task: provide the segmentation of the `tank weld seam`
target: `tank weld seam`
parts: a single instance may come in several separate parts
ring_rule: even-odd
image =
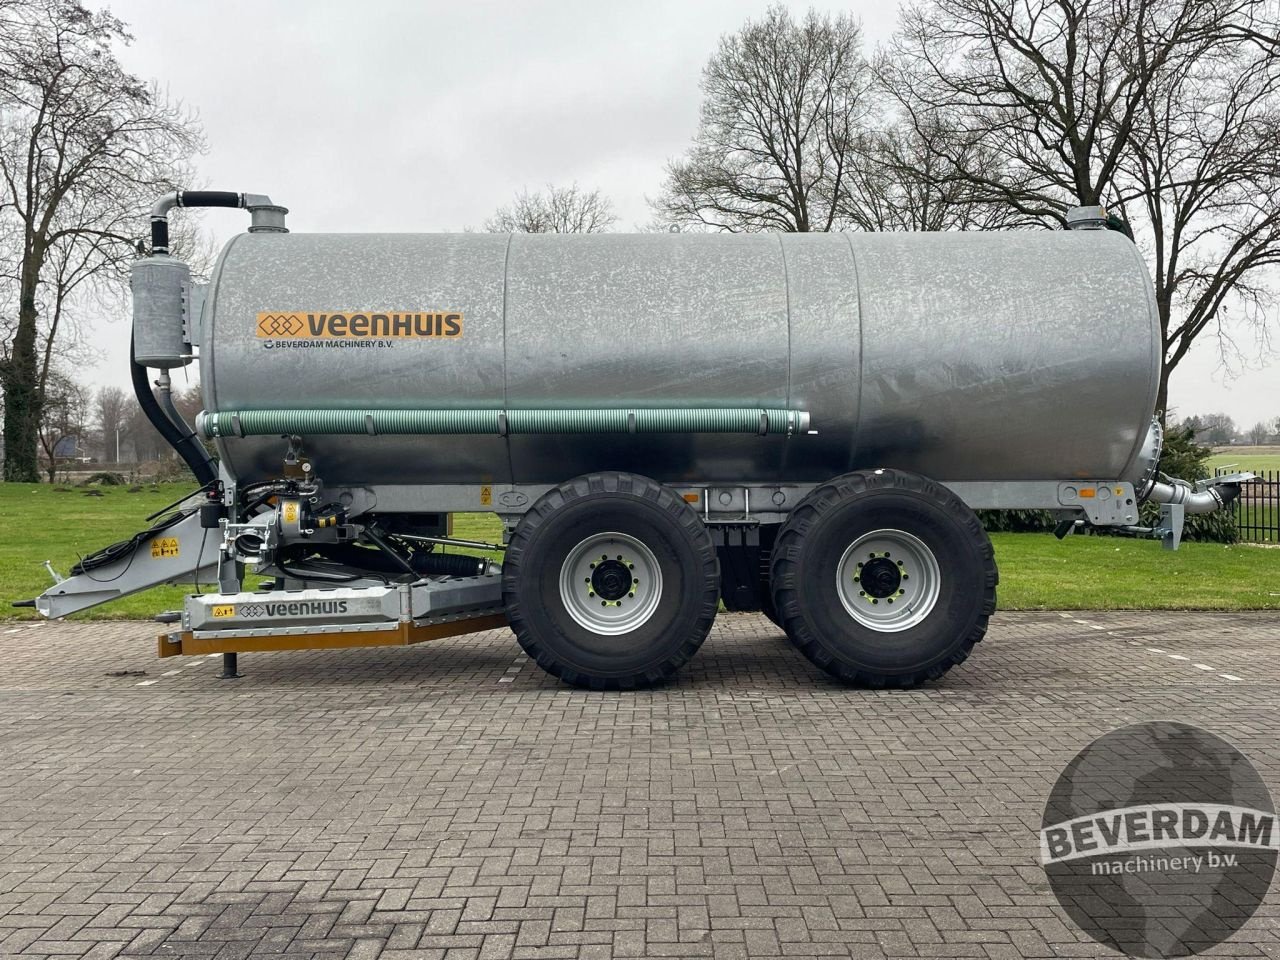
[[[852,236],[846,233],[844,236],[849,248],[856,293],[857,315],[857,341],[858,345],[857,372],[857,381],[853,429],[848,467],[852,468],[857,458],[863,413],[864,371],[865,356],[864,343],[864,323],[862,299],[862,287],[857,257]]]
[[[502,280],[502,368],[503,392],[502,401],[504,409],[509,406],[509,381],[510,369],[508,359],[508,327],[509,275],[510,256],[515,234],[508,234],[504,250],[504,258]],[[516,483],[514,457],[506,426],[505,414],[500,419],[502,443],[506,454],[508,477],[511,483]]]

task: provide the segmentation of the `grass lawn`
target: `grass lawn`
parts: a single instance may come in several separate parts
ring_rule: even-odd
[[[1000,609],[1280,609],[1280,549],[1251,546],[1184,542],[1176,552],[1164,550],[1158,542],[1114,537],[1073,535],[1059,541],[1050,534],[999,534],[991,535],[1001,576],[998,599]]]
[[[1002,579],[998,595],[1001,609],[1071,608],[1075,609],[1180,608],[1238,609],[1255,608],[1280,609],[1280,550],[1187,543],[1176,554],[1162,550],[1157,543],[1116,538],[1072,536],[1061,542],[1046,534],[997,534],[993,536]],[[64,576],[78,557],[132,535],[146,526],[145,517],[191,489],[181,484],[150,485],[133,494],[122,487],[102,488],[103,497],[86,496],[80,488],[64,492],[48,485],[0,484],[0,617],[36,618],[34,610],[9,608],[9,601],[36,597],[50,582],[42,563],[47,559]],[[80,618],[147,618],[161,610],[177,608],[189,587],[160,587],[76,615]],[[500,525],[493,515],[472,514],[455,517],[454,535],[469,539],[500,541]]]
[[[1208,458],[1207,463],[1211,470],[1216,468],[1233,471],[1280,471],[1280,446],[1274,445],[1244,446],[1219,448]]]

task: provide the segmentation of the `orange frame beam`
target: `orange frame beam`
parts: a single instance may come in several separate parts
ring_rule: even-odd
[[[336,649],[381,646],[405,646],[452,636],[506,627],[508,623],[505,614],[493,614],[480,617],[437,624],[419,625],[403,622],[385,630],[357,632],[319,632],[273,636],[269,635],[226,637],[196,637],[189,631],[178,633],[178,642],[171,642],[169,633],[158,636],[158,657],[312,649]]]

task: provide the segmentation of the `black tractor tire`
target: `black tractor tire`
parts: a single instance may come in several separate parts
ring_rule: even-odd
[[[911,687],[940,677],[965,659],[985,632],[995,609],[998,572],[989,538],[973,511],[949,489],[918,474],[888,468],[850,473],[816,487],[792,512],[779,534],[771,557],[770,581],[777,616],[791,640],[810,661],[839,680],[869,687]],[[886,605],[903,597],[884,595],[884,579],[863,581],[859,575],[842,598],[842,559],[853,569],[853,561],[860,557],[871,574],[900,575],[886,550],[882,560],[867,559],[874,554],[849,558],[852,545],[887,530],[889,536],[925,545],[936,565],[936,573],[918,572],[912,591],[932,581],[937,591],[932,605],[906,597],[924,612],[914,613],[911,606],[896,608],[908,618],[901,626],[870,625],[856,618],[845,603],[854,605],[864,619],[875,609],[883,617],[891,608],[875,600],[876,608],[855,606],[882,596]]]
[[[680,496],[652,479],[629,473],[600,471],[567,481],[541,497],[522,518],[508,545],[502,568],[503,597],[508,619],[520,645],[540,668],[572,685],[599,690],[630,689],[662,682],[690,660],[707,637],[716,616],[719,594],[719,567],[712,539],[698,515]],[[587,592],[601,587],[590,582],[562,583],[584,543],[615,533],[643,545],[652,562],[660,572],[660,587],[636,602],[653,604],[646,618],[624,633],[602,633],[613,625],[593,629],[586,609],[596,602],[563,594],[577,585]],[[608,556],[609,576],[619,577],[619,566]],[[620,558],[638,548],[618,546]],[[632,600],[625,593],[615,601],[619,606]]]

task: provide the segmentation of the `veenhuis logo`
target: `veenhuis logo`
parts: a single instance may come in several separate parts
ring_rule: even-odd
[[[313,311],[265,312],[257,314],[256,335],[259,339],[284,340],[385,340],[427,338],[436,339],[458,338],[463,335],[463,312],[426,310],[388,311],[369,310],[352,312]]]

